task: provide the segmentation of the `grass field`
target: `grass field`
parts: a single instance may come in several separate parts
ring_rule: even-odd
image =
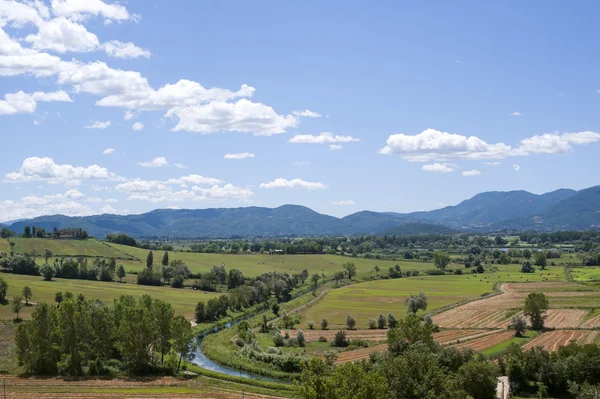
[[[113,283],[107,282],[70,279],[54,279],[48,283],[38,276],[30,276],[0,273],[1,277],[9,283],[7,298],[11,298],[16,295],[20,295],[22,288],[26,285],[32,289],[33,293],[32,302],[54,302],[54,294],[59,291],[69,291],[76,295],[82,293],[87,299],[98,299],[106,303],[110,302],[121,295],[131,295],[137,297],[147,294],[155,298],[170,302],[177,313],[182,314],[189,318],[193,316],[196,304],[200,300],[206,301],[221,294],[209,293],[187,289],[176,289],[169,287],[158,287],[142,286],[134,284]],[[14,316],[10,304],[0,305],[0,320],[12,320]],[[25,307],[20,317],[28,319],[34,307]]]
[[[376,318],[380,312],[386,315],[391,312],[400,317],[406,313],[404,301],[408,295],[425,292],[429,299],[427,312],[464,300],[493,292],[493,287],[496,282],[516,281],[521,282],[543,281],[545,277],[534,273],[525,275],[518,272],[520,267],[516,265],[501,266],[500,271],[495,273],[434,276],[413,277],[390,280],[381,280],[357,284],[332,291],[319,303],[306,311],[303,315],[302,326],[307,327],[307,321],[313,320],[318,325],[323,317],[327,318],[331,328],[344,328],[347,315],[351,314],[356,318],[357,328],[362,329],[368,328],[368,319],[372,317]],[[549,268],[546,272],[550,281],[564,281],[564,270],[559,266]]]
[[[510,344],[515,343],[522,345],[526,343],[531,339],[537,336],[539,332],[529,330],[524,333],[522,337],[513,337],[510,339],[499,344],[482,351],[483,354],[489,355],[497,353],[502,351],[506,349]]]
[[[583,282],[592,281],[600,281],[600,265],[595,267],[578,267],[571,269],[571,275],[575,281]]]
[[[60,240],[33,238],[29,239],[19,238],[13,238],[9,240],[15,243],[14,250],[15,253],[31,253],[33,250],[39,256],[43,256],[45,249],[49,249],[56,256],[74,256],[78,255],[123,258],[131,258],[131,254],[118,248],[113,247],[104,242],[95,239],[79,240]],[[10,250],[9,246],[6,251]]]

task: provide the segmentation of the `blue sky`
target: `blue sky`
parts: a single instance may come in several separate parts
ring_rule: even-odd
[[[563,187],[579,189],[598,184],[595,172],[600,144],[600,95],[598,2],[571,3],[555,1],[449,2],[189,1],[131,1],[120,3],[98,0],[0,1],[0,134],[2,142],[0,221],[49,214],[139,213],[165,207],[192,208],[303,204],[323,213],[341,216],[364,209],[403,212],[432,209],[457,203],[481,191],[525,189],[539,194]]]

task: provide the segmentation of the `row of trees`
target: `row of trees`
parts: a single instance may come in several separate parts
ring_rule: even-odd
[[[102,375],[123,373],[176,372],[180,370],[182,360],[191,359],[195,352],[194,337],[190,323],[182,316],[176,316],[170,304],[145,295],[139,299],[129,296],[122,296],[109,306],[97,301],[91,301],[69,297],[61,301],[58,307],[40,303],[32,313],[32,320],[19,325],[15,335],[16,351],[19,362],[27,372],[37,374],[88,375]]]

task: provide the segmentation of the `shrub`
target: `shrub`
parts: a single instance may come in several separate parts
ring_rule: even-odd
[[[305,339],[303,331],[300,329],[298,329],[297,332],[297,339],[296,337],[299,346],[302,347],[306,346],[305,345]]]
[[[328,322],[326,318],[323,318],[320,324],[321,324],[321,329],[323,330],[327,330],[328,326]]]
[[[428,275],[445,275],[445,274],[444,270],[438,269],[429,269],[424,272]]]
[[[379,329],[385,329],[386,327],[386,319],[384,315],[380,313],[377,320],[377,324]]]
[[[372,329],[376,329],[377,327],[377,323],[375,319],[374,318],[370,318],[368,322],[369,328]]]
[[[481,265],[477,266],[477,270],[476,268],[477,273],[481,274],[484,273],[485,270],[483,266],[480,264]]]
[[[397,326],[398,322],[393,313],[389,313],[388,316],[388,324],[389,328],[394,328]]]
[[[521,272],[524,273],[531,273],[535,272],[535,268],[532,263],[533,262],[527,261],[526,261],[522,264],[521,268]]]
[[[345,331],[341,330],[337,332],[336,333],[334,339],[331,344],[332,347],[347,347],[349,344],[348,340],[347,340]]]
[[[280,333],[276,333],[273,340],[274,344],[276,347],[280,347],[284,346],[284,339],[281,335]]]
[[[173,278],[171,283],[171,287],[176,288],[183,288],[184,284],[184,279],[183,275],[179,274]]]
[[[308,326],[310,330],[313,330],[315,325],[314,320],[313,322],[312,320],[308,322]]]
[[[351,315],[348,315],[346,320],[346,324],[349,330],[353,330],[355,328],[356,322],[355,318]]]
[[[454,272],[455,275],[462,275],[463,273],[462,269],[455,269]]]
[[[53,276],[54,276],[55,272],[54,268],[50,265],[45,265],[41,267],[40,272],[42,275],[45,281],[51,281]]]
[[[327,338],[323,336],[321,336],[318,338],[318,342],[327,342]]]
[[[368,342],[362,339],[357,339],[353,340],[350,340],[349,345],[352,346],[364,348],[368,348]]]

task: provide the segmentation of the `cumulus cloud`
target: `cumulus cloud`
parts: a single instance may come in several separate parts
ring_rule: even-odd
[[[355,205],[355,201],[351,200],[342,200],[340,201],[333,201],[333,204],[336,205]]]
[[[51,5],[53,15],[65,17],[75,20],[82,20],[89,16],[101,16],[107,19],[121,21],[127,20],[133,17],[129,13],[125,7],[119,4],[107,4],[106,2],[99,0],[52,0]]]
[[[512,166],[514,171],[517,172],[521,169],[521,166],[516,164],[513,164]]]
[[[46,215],[61,214],[69,216],[87,216],[93,214],[93,211],[87,206],[81,204],[73,200],[79,194],[70,193],[71,190],[64,194],[58,194],[42,196],[27,196],[18,201],[14,201],[10,200],[0,201],[0,221],[6,221],[18,219],[26,219]]]
[[[323,189],[327,187],[325,184],[317,182],[311,182],[296,178],[291,180],[286,179],[282,178],[278,178],[270,182],[260,184],[260,188],[266,189],[279,188],[305,189],[310,190]]]
[[[106,148],[103,152],[104,155],[109,155],[114,153],[115,151],[115,149],[113,148]]]
[[[64,17],[59,17],[43,23],[39,24],[37,34],[30,34],[24,40],[32,45],[32,48],[39,50],[51,50],[59,53],[72,52],[87,52],[95,50],[99,45],[99,41],[96,35],[90,32],[81,24],[71,21]]]
[[[242,160],[255,157],[255,154],[247,152],[242,152],[244,153],[229,153],[224,155],[224,159]]]
[[[378,152],[387,155],[396,154],[408,161],[417,162],[423,162],[456,159],[472,160],[501,159],[516,156],[524,156],[534,153],[544,153],[548,154],[563,153],[570,151],[573,145],[583,145],[600,141],[600,133],[588,131],[583,132],[559,134],[545,134],[523,139],[518,147],[512,147],[503,143],[490,144],[474,136],[467,137],[462,135],[443,132],[432,129],[428,129],[418,134],[414,135],[396,134],[389,136],[386,146]]]
[[[168,166],[168,163],[165,157],[157,157],[150,161],[138,162],[138,165],[144,167],[161,167]]]
[[[78,166],[73,166],[69,164],[64,164],[60,165],[55,163],[52,158],[31,157],[24,160],[20,169],[16,172],[6,174],[3,182],[10,183],[40,181],[45,181],[52,184],[79,185],[82,180],[105,180],[122,181],[125,179],[109,171],[107,169],[94,164],[86,167]]]
[[[251,189],[237,187],[231,184],[227,184],[220,186],[216,184],[209,188],[205,188],[194,186],[189,189],[185,189],[176,191],[169,186],[170,182],[136,180],[117,185],[116,190],[129,194],[127,199],[147,201],[155,203],[164,202],[197,201],[244,200],[254,195]],[[187,179],[188,183],[196,179]],[[205,180],[204,183],[209,180]]]
[[[117,212],[118,211],[108,204],[101,208],[101,213],[104,214],[116,214]]]
[[[297,135],[288,140],[290,143],[305,144],[321,144],[340,143],[357,142],[361,140],[350,136],[346,136],[334,135],[329,132],[324,132],[317,136],[308,134],[301,135]]]
[[[144,129],[144,124],[140,122],[137,122],[132,125],[132,129],[135,131],[140,131]]]
[[[117,40],[111,40],[113,41],[106,42],[101,45],[102,50],[104,50],[108,55],[113,57],[120,58],[131,59],[140,57],[151,58],[151,53],[148,49],[143,49],[130,42],[121,42]]]
[[[184,164],[180,163],[174,163],[173,166],[180,169],[185,169],[188,167]]]
[[[477,170],[468,170],[470,171],[466,171],[462,172],[462,176],[469,177],[476,176],[481,174],[481,172]]]
[[[491,166],[498,166],[502,164],[502,162],[494,161],[490,162],[484,162],[484,164]]]
[[[62,102],[73,102],[65,91],[25,93],[22,90],[16,93],[9,93],[4,95],[4,100],[0,100],[0,115],[6,115],[32,113],[36,111],[38,101],[39,102],[53,102],[57,101]]]
[[[272,107],[245,99],[241,99],[235,102],[222,102],[214,101],[207,104],[184,107],[174,107],[167,112],[166,116],[178,118],[178,122],[172,131],[188,131],[209,134],[219,132],[229,132],[233,131],[251,133],[257,136],[269,136],[284,133],[287,129],[297,127],[298,121],[293,115],[278,115]]]
[[[293,164],[294,166],[301,167],[309,166],[312,164],[308,161],[294,161]]]
[[[423,171],[431,172],[448,173],[453,172],[454,170],[452,165],[448,164],[447,164],[433,163],[435,164],[431,164],[423,165],[422,168]]]
[[[340,150],[344,147],[343,146],[338,144],[330,144],[329,146],[329,150],[331,151]]]
[[[322,115],[316,112],[306,109],[307,110],[294,110],[292,111],[292,115],[303,117],[319,118],[323,116]]]
[[[132,111],[126,111],[124,115],[124,120],[128,120],[133,119],[136,115],[136,113]]]
[[[511,116],[520,116],[524,115],[520,112],[514,112],[509,115]]]
[[[85,128],[88,129],[105,129],[111,126],[111,121],[93,121],[90,125],[86,125]]]
[[[205,177],[197,174],[189,174],[191,175],[181,177],[176,179],[174,178],[168,179],[166,183],[168,184],[187,185],[217,185],[223,182],[219,179],[209,177]]]

